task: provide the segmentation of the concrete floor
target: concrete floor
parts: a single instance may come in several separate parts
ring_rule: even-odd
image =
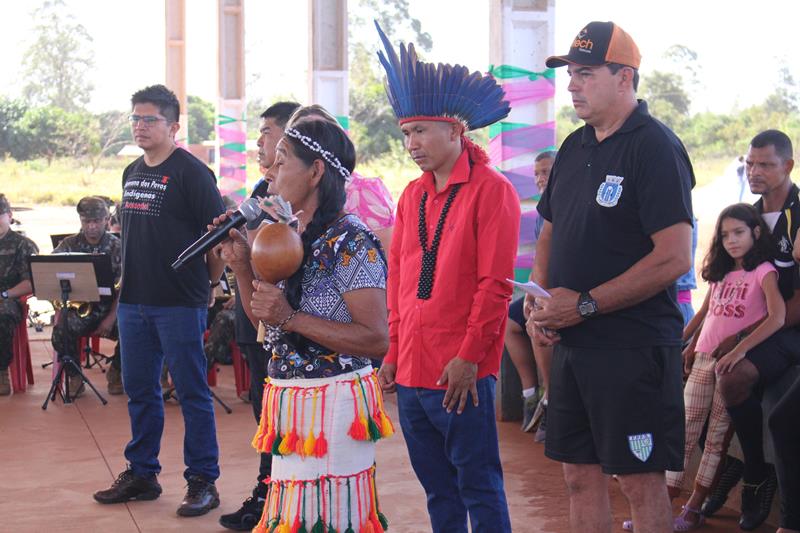
[[[107,506],[95,503],[90,494],[109,485],[125,466],[122,450],[130,435],[125,396],[107,396],[109,403],[104,406],[89,392],[67,407],[57,400],[44,411],[40,408],[51,381],[51,371],[40,366],[53,357],[47,331],[37,334],[30,330],[36,383],[26,391],[0,400],[0,532],[98,532],[227,531],[217,524],[219,514],[235,511],[254,485],[258,459],[249,443],[255,428],[251,407],[236,398],[231,366],[221,367],[216,393],[234,408],[230,415],[217,406],[217,423],[222,475],[217,484],[223,504],[203,518],[180,518],[174,513],[184,494],[182,451],[183,428],[179,406],[174,400],[167,403],[165,429],[160,459],[163,467],[159,480],[164,490],[159,500]],[[517,422],[499,423],[501,451],[513,528],[515,532],[566,532],[568,507],[560,465],[544,458],[542,445],[534,443],[530,434],[520,433]],[[424,494],[410,467],[401,433],[377,444],[378,482],[381,503],[392,533],[413,533],[429,531]],[[726,508],[702,530],[709,532],[738,531],[735,511]],[[614,482],[611,489],[615,531],[621,531],[621,521],[628,516],[627,503]],[[106,392],[105,376],[95,367],[86,373],[102,393]],[[389,396],[386,403],[393,420],[397,420],[395,399]],[[104,343],[103,352],[110,353],[110,346]],[[765,525],[759,532],[775,531]]]

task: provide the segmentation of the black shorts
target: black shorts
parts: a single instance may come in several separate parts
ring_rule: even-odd
[[[508,315],[510,319],[517,323],[525,331],[526,323],[523,310],[524,298],[525,297],[517,299],[510,304],[509,309]]]
[[[800,363],[800,331],[794,327],[780,330],[746,353],[745,357],[757,368],[759,375],[759,385],[767,386],[780,379],[789,368]]]
[[[594,349],[569,347],[557,343],[552,362],[547,417],[546,456],[560,462],[580,464],[599,464],[605,474],[625,474],[683,470],[685,426],[682,375],[682,359],[679,347],[656,347],[629,349]]]

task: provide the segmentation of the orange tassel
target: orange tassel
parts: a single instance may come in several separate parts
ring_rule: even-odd
[[[322,431],[316,441],[315,446],[314,452],[314,456],[318,458],[324,457],[327,453],[328,449],[328,443],[326,437],[325,439],[324,431]]]

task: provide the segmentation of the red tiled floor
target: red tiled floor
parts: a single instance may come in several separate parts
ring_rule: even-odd
[[[251,407],[236,398],[231,367],[222,367],[215,392],[234,409],[229,416],[217,405],[217,422],[222,476],[217,483],[222,501],[221,507],[201,518],[178,518],[174,512],[184,493],[182,454],[183,429],[179,406],[172,400],[166,406],[166,423],[160,458],[164,470],[158,479],[165,490],[157,501],[105,506],[95,503],[90,494],[108,486],[125,465],[122,450],[130,435],[125,396],[107,396],[109,403],[105,407],[88,391],[72,405],[64,406],[59,399],[45,411],[40,408],[50,384],[51,369],[43,370],[40,365],[52,357],[47,335],[38,334],[32,342],[36,384],[25,393],[0,400],[0,532],[108,532],[225,531],[217,522],[220,514],[234,511],[250,491],[255,480],[258,459],[249,442],[255,427]],[[544,458],[541,445],[533,443],[530,435],[519,432],[517,423],[499,423],[500,441],[513,528],[515,532],[566,532],[568,507],[559,465]],[[400,432],[395,437],[378,443],[378,480],[381,502],[393,533],[413,533],[429,531],[424,494],[411,469]],[[707,532],[738,531],[735,512],[727,508],[701,530]],[[622,519],[628,516],[627,505],[615,483],[611,490],[616,532]],[[106,392],[105,376],[96,367],[87,374],[102,393]],[[387,406],[396,421],[396,405],[393,397],[387,398]],[[765,526],[757,531],[775,531]]]

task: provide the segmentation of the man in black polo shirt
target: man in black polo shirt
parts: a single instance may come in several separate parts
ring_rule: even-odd
[[[562,463],[570,497],[570,526],[572,531],[610,531],[611,516],[607,487],[609,476],[615,473],[630,504],[635,531],[671,532],[673,525],[664,472],[683,468],[684,424],[681,358],[682,317],[677,304],[675,281],[691,267],[691,189],[694,184],[693,169],[681,141],[665,126],[650,116],[645,102],[636,100],[640,54],[632,38],[612,22],[591,22],[576,36],[567,55],[549,57],[547,67],[567,66],[571,79],[569,88],[577,115],[587,123],[564,140],[553,167],[550,180],[538,208],[545,221],[537,246],[533,280],[549,289],[551,298],[536,298],[531,318],[537,343],[556,346],[552,363],[545,454]]]
[[[776,474],[772,466],[765,462],[763,447],[763,416],[758,391],[780,379],[792,365],[800,363],[800,332],[797,327],[800,322],[800,278],[793,254],[800,218],[799,190],[790,177],[794,162],[792,144],[788,136],[778,130],[765,130],[752,139],[745,163],[751,192],[762,197],[754,204],[770,228],[778,249],[778,254],[774,262],[779,274],[779,287],[786,303],[786,317],[784,327],[752,350],[729,372],[718,377],[720,390],[740,442],[744,458],[741,528],[747,530],[755,529],[768,517],[777,485]],[[720,352],[724,353],[736,343],[735,339],[721,344]],[[798,520],[799,511],[786,509]],[[779,460],[776,464],[780,467],[784,464]]]

